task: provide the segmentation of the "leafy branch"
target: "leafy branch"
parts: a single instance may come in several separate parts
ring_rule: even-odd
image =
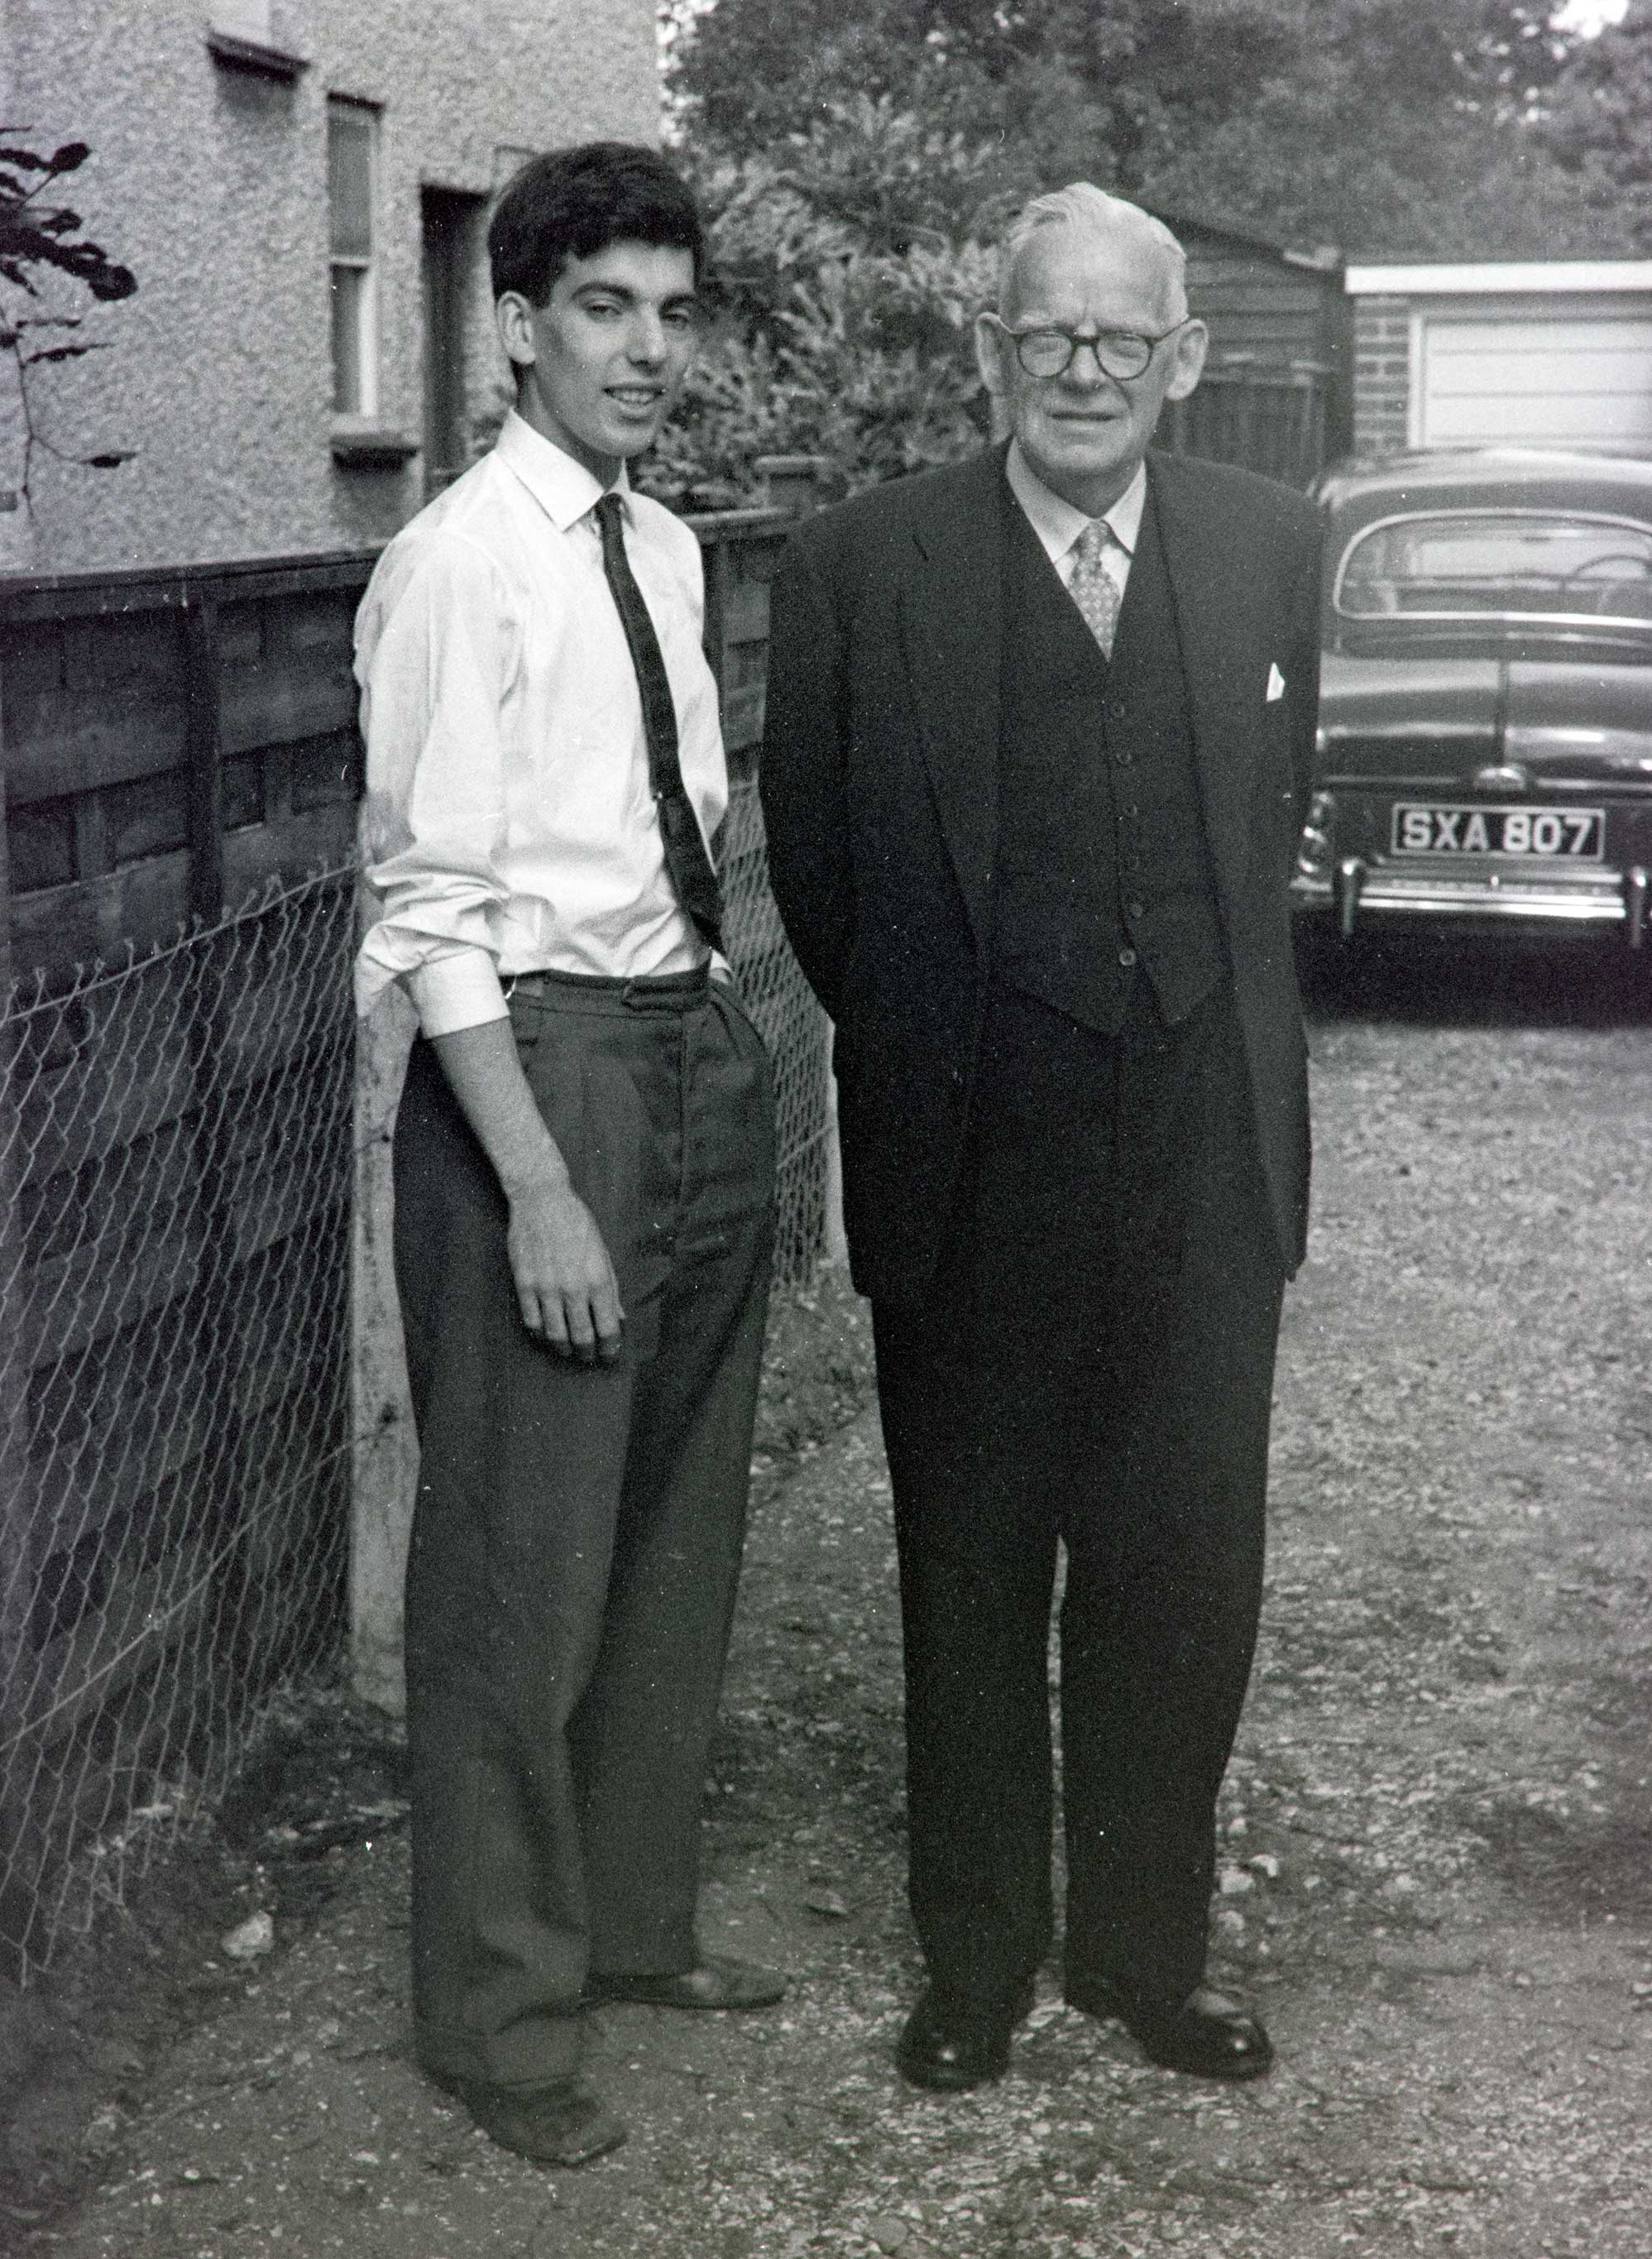
[[[41,428],[30,373],[43,367],[59,366],[107,347],[75,335],[82,324],[79,315],[37,313],[42,280],[61,275],[86,289],[96,302],[114,303],[132,296],[139,285],[132,272],[83,234],[82,215],[55,199],[56,184],[82,166],[91,153],[86,143],[68,141],[46,155],[20,146],[0,143],[0,351],[11,361],[23,435],[19,491],[27,503],[37,453],[80,467],[110,470],[131,460],[131,450],[81,454],[58,445]],[[71,332],[58,342],[43,342],[41,332]],[[12,134],[17,129],[0,127],[0,134]]]

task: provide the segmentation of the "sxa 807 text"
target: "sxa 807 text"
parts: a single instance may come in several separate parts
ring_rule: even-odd
[[[1563,809],[1544,807],[1485,807],[1399,803],[1392,810],[1392,852],[1397,854],[1531,856],[1599,861],[1604,850],[1604,811],[1599,809]]]

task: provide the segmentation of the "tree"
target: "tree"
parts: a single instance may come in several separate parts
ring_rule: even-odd
[[[1624,248],[1618,231],[1604,240],[1599,219],[1534,129],[1538,107],[1564,61],[1564,46],[1539,34],[1535,11],[1461,4],[1419,12],[1406,0],[1335,0],[1312,46],[1195,142],[1165,147],[1140,183],[1144,200],[1193,212],[1220,212],[1289,240],[1335,243],[1351,258],[1553,256]]]
[[[992,293],[993,258],[987,239],[1002,216],[995,155],[880,96],[830,105],[824,118],[775,151],[695,168],[719,297],[714,331],[690,378],[681,408],[650,459],[644,482],[682,508],[716,508],[751,499],[757,488],[756,461],[765,453],[825,456],[853,488],[965,453],[985,428],[986,407],[968,342],[973,314]]]
[[[41,283],[58,275],[84,289],[97,302],[124,300],[138,289],[134,275],[79,232],[83,224],[78,212],[46,198],[44,192],[82,167],[91,153],[86,144],[72,141],[43,156],[25,147],[0,143],[0,350],[11,362],[22,431],[20,471],[17,489],[27,502],[37,452],[82,467],[110,470],[131,459],[128,452],[110,451],[82,455],[59,446],[40,427],[32,372],[46,366],[61,365],[102,348],[98,343],[77,337],[82,317],[76,313],[41,310]]]
[[[1620,24],[1579,45],[1550,90],[1541,114],[1539,134],[1555,160],[1575,184],[1604,234],[1627,239],[1624,247],[1643,255],[1652,251],[1652,0],[1633,0]]]
[[[1556,234],[1570,242],[1595,223],[1532,123],[1543,96],[1578,44],[1554,31],[1542,0],[715,0],[675,40],[671,80],[687,145],[737,156],[807,132],[827,110],[861,92],[928,116],[939,100],[952,128],[999,150],[1007,175],[1047,187],[1081,174],[1139,199],[1233,219],[1288,239],[1336,242],[1356,256],[1543,249]]]

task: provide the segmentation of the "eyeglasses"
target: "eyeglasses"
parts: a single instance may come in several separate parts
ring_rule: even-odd
[[[1041,379],[1054,379],[1067,371],[1081,346],[1092,349],[1100,372],[1115,381],[1129,381],[1140,377],[1147,369],[1157,346],[1186,324],[1187,317],[1155,336],[1123,331],[1101,331],[1086,336],[1051,326],[1012,331],[995,316],[988,317],[1013,341],[1020,365],[1028,374]]]

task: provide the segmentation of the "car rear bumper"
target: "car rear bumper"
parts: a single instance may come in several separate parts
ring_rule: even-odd
[[[1341,859],[1328,879],[1298,872],[1292,883],[1292,908],[1300,915],[1333,917],[1345,937],[1365,927],[1400,923],[1503,930],[1523,924],[1537,929],[1620,927],[1627,947],[1640,949],[1647,938],[1648,872],[1639,865],[1626,870],[1563,871],[1439,869],[1350,856]]]

